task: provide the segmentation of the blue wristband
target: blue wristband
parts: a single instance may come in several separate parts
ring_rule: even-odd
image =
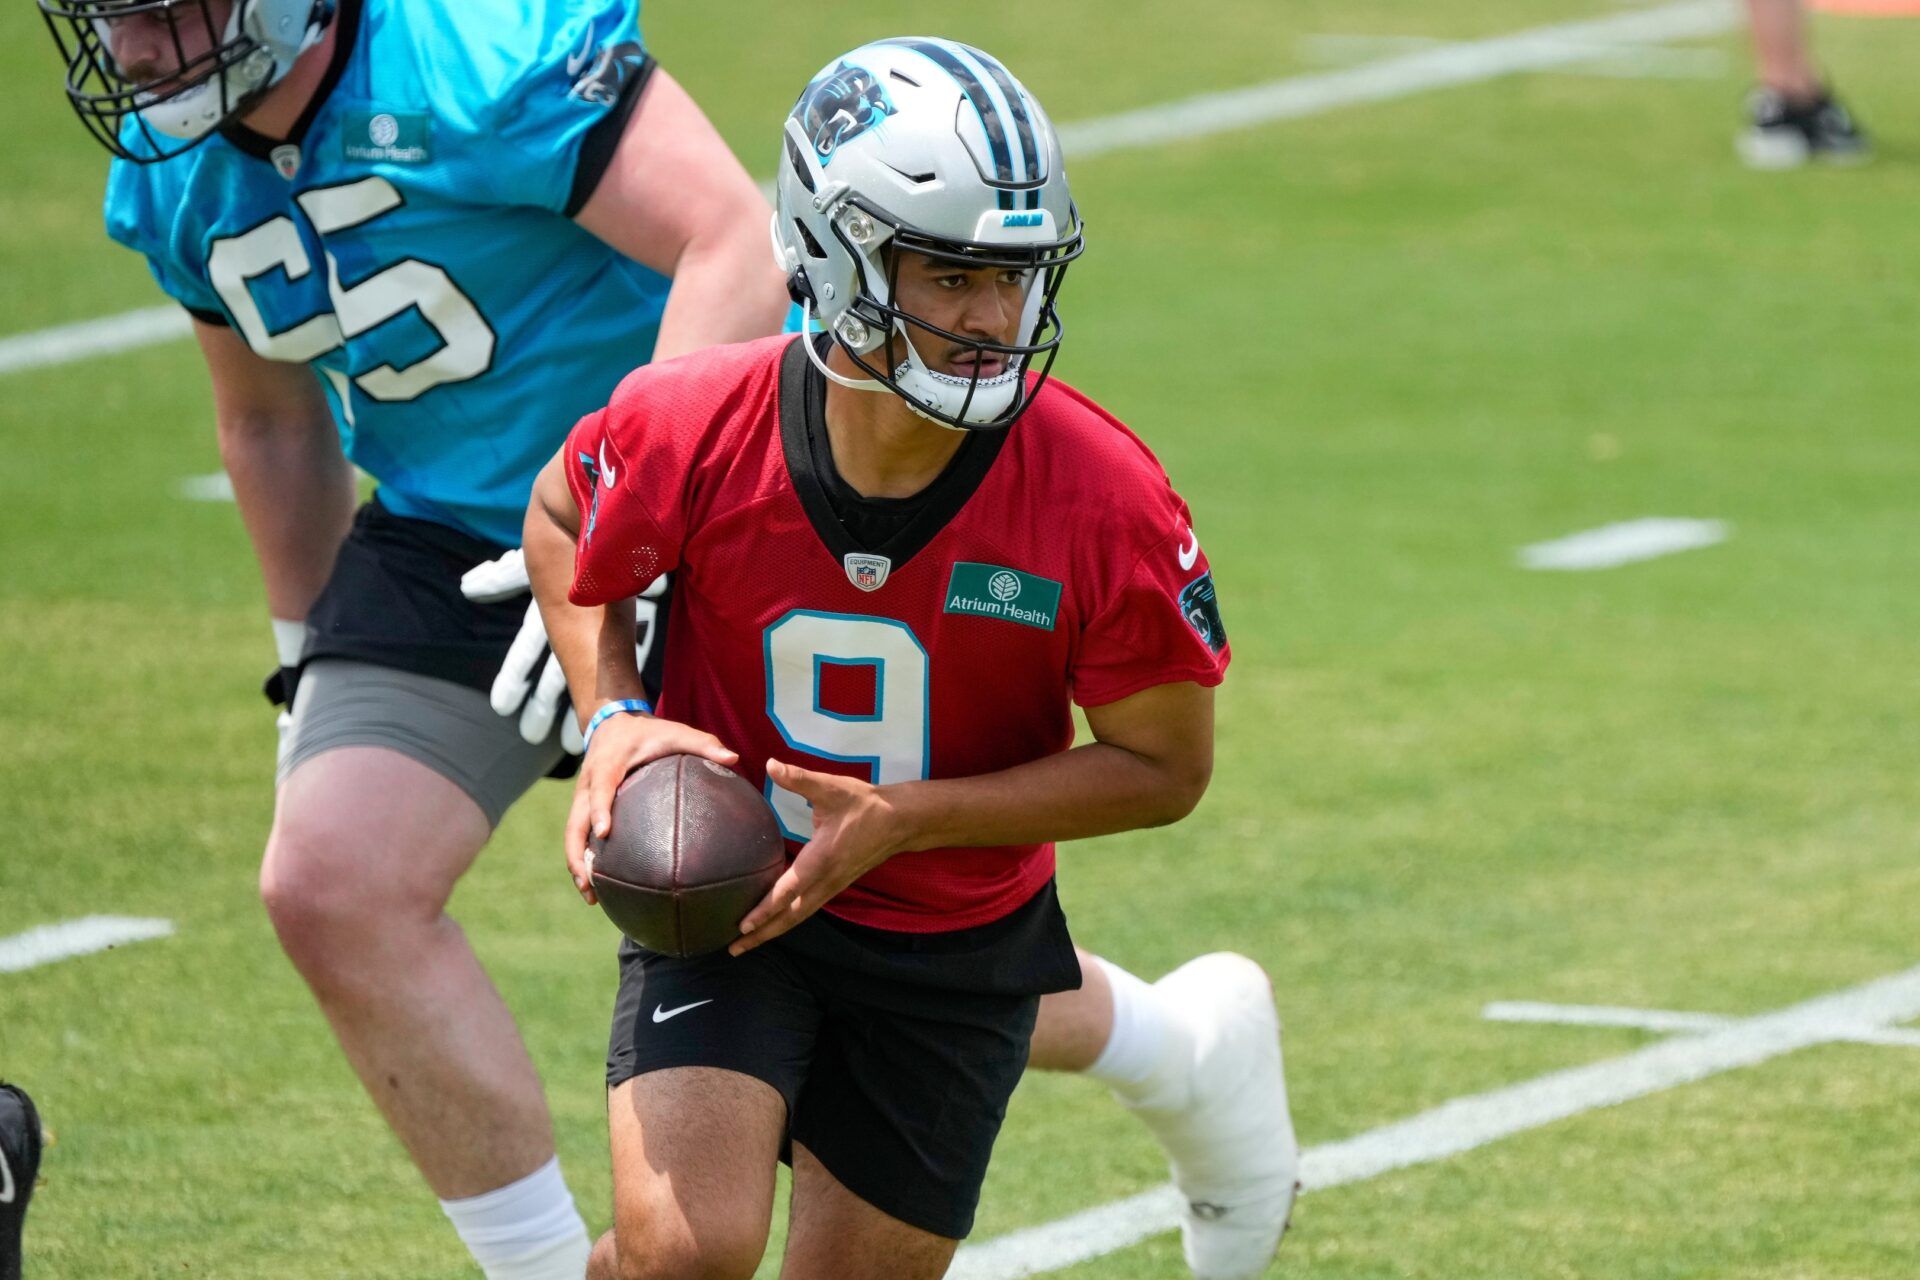
[[[582,754],[589,748],[594,731],[605,721],[616,715],[625,714],[652,714],[652,706],[643,699],[625,699],[608,703],[595,712],[584,731]]]

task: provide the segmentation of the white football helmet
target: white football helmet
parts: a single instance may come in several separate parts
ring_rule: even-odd
[[[806,349],[826,376],[851,387],[895,392],[922,416],[958,429],[1000,428],[1016,420],[1044,382],[1064,332],[1053,306],[1067,266],[1083,249],[1082,227],[1068,188],[1058,139],[1042,107],[998,61],[978,49],[936,37],[898,37],[863,45],[830,63],[811,81],[786,122],[772,229],[775,253],[795,298],[873,381],[846,379],[828,369],[809,342]],[[938,328],[893,306],[898,256],[890,248],[918,253],[967,268],[1016,269],[1028,273],[1020,330],[1011,345],[979,341]],[[1005,357],[1003,373],[958,377],[926,366],[908,338],[908,325],[981,354]],[[885,348],[878,365],[868,358]]]
[[[335,14],[336,0],[228,0],[224,23],[218,18],[222,0],[37,0],[66,64],[66,88],[70,103],[88,129],[115,155],[141,164],[165,159],[190,149],[287,75],[299,55],[319,41]],[[149,35],[172,45],[174,71],[159,79],[132,80],[112,55],[116,24],[150,23]],[[122,133],[128,117],[137,118],[139,145],[131,145]]]

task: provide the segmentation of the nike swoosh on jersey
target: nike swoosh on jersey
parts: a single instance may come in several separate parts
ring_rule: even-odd
[[[4,1148],[0,1146],[0,1204],[11,1204],[15,1197],[15,1184],[8,1160]]]
[[[599,449],[599,466],[602,480],[609,489],[615,486],[615,469],[607,461],[605,451],[606,443],[604,438]]]
[[[576,76],[592,57],[594,22],[590,21],[583,43],[577,53],[569,53],[566,64],[566,72],[569,77]]]
[[[1184,571],[1190,570],[1196,562],[1199,552],[1198,537],[1189,530],[1191,541],[1188,545],[1180,547],[1177,552],[1180,568]]]
[[[710,998],[680,1006],[670,1010],[665,1010],[657,1004],[652,1016],[652,1022],[659,1024],[690,1010],[714,1001]]]

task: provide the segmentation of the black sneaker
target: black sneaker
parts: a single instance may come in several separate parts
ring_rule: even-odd
[[[1816,159],[1829,163],[1847,164],[1864,162],[1871,154],[1866,137],[1845,107],[1825,91],[1811,102],[1796,102],[1769,88],[1756,89],[1749,101],[1750,126],[1735,140],[1740,156],[1751,168],[1769,170],[1796,168]]]
[[[1839,164],[1860,163],[1870,158],[1871,149],[1867,138],[1845,106],[1824,92],[1820,100],[1807,109],[1802,121],[1815,155],[1826,162]]]
[[[41,1159],[44,1137],[36,1107],[25,1091],[15,1085],[0,1083],[0,1280],[21,1280],[22,1234],[25,1215],[34,1190]]]

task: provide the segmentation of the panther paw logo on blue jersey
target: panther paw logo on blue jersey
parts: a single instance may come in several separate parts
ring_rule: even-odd
[[[818,77],[805,89],[791,115],[805,130],[823,167],[828,164],[838,147],[881,123],[896,110],[870,71],[842,62],[831,72]]]
[[[568,97],[609,107],[617,104],[626,81],[646,64],[647,58],[644,48],[638,41],[624,41],[601,49],[588,66],[585,60],[577,61],[578,54],[569,55],[567,65],[570,73],[574,73],[580,65],[586,65],[586,70],[572,83]]]

